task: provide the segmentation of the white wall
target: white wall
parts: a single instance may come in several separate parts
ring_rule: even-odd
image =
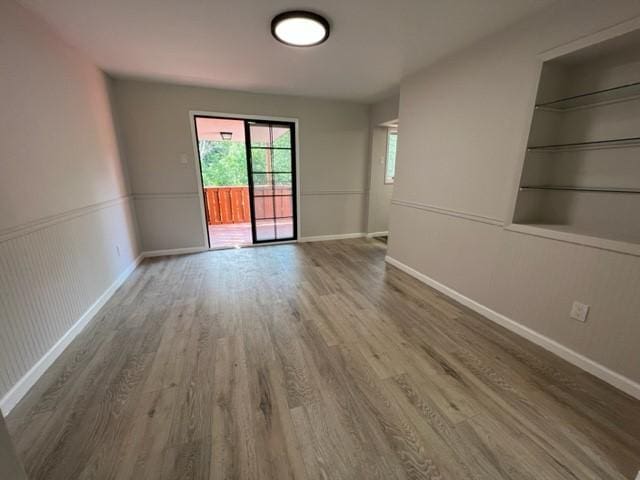
[[[372,125],[377,125],[398,120],[399,106],[399,94],[395,94],[371,105],[370,110],[370,121]]]
[[[376,233],[388,231],[388,222],[393,190],[393,184],[385,184],[386,159],[388,134],[388,128],[379,125],[393,121],[398,120],[399,96],[395,95],[371,105],[370,114],[370,155],[367,233]]]
[[[5,412],[38,375],[25,376],[127,269],[138,255],[133,216],[113,125],[107,81],[104,75],[78,52],[64,43],[42,22],[13,1],[1,1],[0,6],[0,154],[0,404]]]
[[[501,225],[509,224],[526,144],[541,64],[538,54],[640,14],[638,1],[577,1],[557,3],[553,8],[512,27],[403,80],[400,95],[401,134],[391,216],[390,256],[475,301],[635,382],[640,382],[638,347],[640,343],[640,257],[509,231]],[[574,299],[592,305],[588,320],[585,324],[569,319],[569,310]]]
[[[366,212],[367,160],[369,128],[368,107],[363,104],[313,99],[289,96],[264,95],[124,79],[115,79],[115,92],[119,126],[123,134],[134,197],[140,225],[142,244],[145,251],[203,246],[204,236],[198,194],[197,172],[195,166],[189,111],[202,111],[295,118],[299,119],[301,198],[301,237],[364,232]],[[184,153],[189,159],[185,165],[178,161]]]

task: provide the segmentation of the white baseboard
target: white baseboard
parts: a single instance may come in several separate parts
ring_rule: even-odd
[[[161,256],[178,255],[186,254],[203,252],[208,250],[208,248],[199,246],[201,247],[191,247],[170,249],[147,251],[143,252],[142,255],[145,258]]]
[[[26,394],[36,382],[46,371],[72,341],[86,326],[131,274],[143,259],[143,255],[140,255],[126,268],[99,298],[94,303],[58,341],[39,360],[6,394],[0,401],[0,409],[5,417]]]
[[[539,333],[473,300],[399,261],[389,256],[385,256],[386,262],[394,266],[478,313],[496,323],[536,344],[615,387],[640,400],[640,384],[602,365]]]
[[[367,238],[371,238],[384,236],[388,236],[390,232],[386,231],[378,231],[380,232],[375,232],[367,233],[366,236]]]
[[[360,238],[365,236],[366,234],[362,232],[358,233],[354,233],[331,235],[313,236],[303,237],[299,238],[298,242],[311,242],[333,240],[349,239],[356,238]]]

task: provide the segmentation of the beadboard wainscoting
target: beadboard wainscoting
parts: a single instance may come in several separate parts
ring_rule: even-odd
[[[591,245],[580,245],[568,240],[548,238],[512,231],[481,215],[424,205],[419,207],[395,200],[392,204],[391,231],[403,233],[389,238],[388,262],[493,321],[526,338],[631,395],[640,399],[640,375],[637,362],[628,361],[637,357],[638,338],[634,326],[640,306],[640,257],[622,252],[614,252]],[[583,323],[569,318],[569,310],[574,299],[592,306],[587,321]]]
[[[139,249],[134,234],[136,230],[131,197],[122,197],[46,218],[0,232],[0,334],[0,409],[7,414],[134,269],[139,260]]]

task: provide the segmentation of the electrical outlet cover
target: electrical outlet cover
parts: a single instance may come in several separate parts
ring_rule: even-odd
[[[576,301],[574,301],[570,313],[570,317],[581,322],[585,322],[589,311],[590,306]]]

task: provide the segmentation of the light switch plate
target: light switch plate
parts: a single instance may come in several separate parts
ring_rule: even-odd
[[[584,304],[574,300],[570,313],[570,317],[581,322],[585,322],[589,311],[589,305]]]

